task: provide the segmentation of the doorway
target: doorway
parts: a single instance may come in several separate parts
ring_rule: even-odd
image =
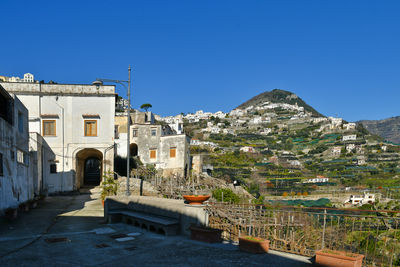
[[[86,159],[84,169],[84,185],[99,185],[101,180],[101,163],[99,159],[95,157],[91,157]]]

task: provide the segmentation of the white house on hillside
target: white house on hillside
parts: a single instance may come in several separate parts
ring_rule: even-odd
[[[99,184],[104,170],[113,169],[114,145],[115,86],[111,85],[65,84],[15,83],[14,83],[2,82],[0,84],[9,92],[14,93],[29,110],[29,126],[30,132],[36,133],[44,138],[37,141],[35,135],[30,135],[33,150],[41,142],[53,152],[53,158],[43,162],[43,179],[44,185],[49,193],[55,192],[76,190],[86,184]]]
[[[349,140],[353,141],[356,140],[357,136],[355,135],[346,135],[342,137],[342,141],[351,141]]]

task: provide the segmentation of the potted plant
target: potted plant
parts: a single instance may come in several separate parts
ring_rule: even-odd
[[[347,267],[361,267],[363,261],[364,255],[343,251],[339,251],[327,249],[324,249],[316,251],[316,263],[323,266],[334,267],[340,267],[338,266]]]
[[[257,237],[249,236],[240,236],[239,239],[239,248],[240,250],[252,253],[267,253],[269,249],[269,245],[270,241],[266,239]]]
[[[116,195],[118,190],[118,186],[117,182],[114,178],[114,176],[112,172],[108,172],[103,175],[103,181],[101,185],[102,190],[101,193],[102,204],[104,208],[104,201],[107,196],[109,196]]]
[[[190,205],[202,205],[204,201],[208,200],[210,197],[210,195],[183,195],[183,198],[187,201],[188,201]]]
[[[191,230],[191,239],[203,242],[212,243],[218,243],[222,242],[222,240],[221,236],[222,230],[219,229],[215,229],[208,227],[203,226],[191,225],[189,229]]]

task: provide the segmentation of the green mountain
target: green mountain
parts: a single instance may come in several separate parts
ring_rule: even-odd
[[[304,107],[305,111],[310,112],[317,117],[325,117],[321,114],[295,94],[291,92],[279,89],[275,89],[271,91],[267,91],[256,96],[245,102],[236,108],[243,109],[253,105],[256,106],[268,101],[272,103],[285,103],[293,105],[297,104],[299,106]]]
[[[386,140],[397,144],[400,144],[400,116],[396,116],[398,117],[394,117],[382,120],[364,120],[356,122],[359,124],[362,124],[368,131],[374,134],[378,135],[382,137]]]

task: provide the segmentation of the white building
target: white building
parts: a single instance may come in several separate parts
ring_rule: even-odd
[[[358,157],[357,158],[357,165],[365,165],[366,164],[366,160],[364,156],[360,156]]]
[[[321,176],[317,176],[316,178],[312,178],[308,179],[304,182],[302,183],[325,183],[329,182],[329,178]]]
[[[349,153],[353,151],[354,149],[355,151],[356,145],[354,144],[348,144],[347,143],[346,148],[347,153]]]
[[[343,128],[346,130],[354,130],[356,127],[356,123],[346,123],[348,124],[343,124]]]
[[[244,110],[240,109],[236,109],[232,110],[229,114],[231,116],[235,116],[240,117],[244,115],[245,114]]]
[[[29,145],[28,122],[28,111],[15,95],[7,93],[0,84],[0,215],[8,208],[17,208],[19,204],[34,198],[34,179],[29,173],[29,168],[32,163],[29,160]]]
[[[29,130],[43,136],[43,141],[51,150],[54,154],[54,158],[43,163],[43,181],[45,189],[50,193],[75,190],[86,184],[100,184],[102,173],[107,170],[113,170],[114,144],[115,85],[87,85],[24,83],[0,83],[8,91],[16,94],[29,111]],[[31,140],[33,147],[37,145],[38,140]]]
[[[224,130],[223,128],[223,132],[224,134],[228,134],[235,135],[235,131],[234,130],[229,128],[225,128]]]
[[[34,77],[34,75],[30,73],[25,73],[24,76],[25,77],[21,79],[20,77],[12,76],[13,77],[0,76],[0,81],[7,82],[18,82],[33,83],[35,82]]]
[[[342,137],[342,141],[353,141],[357,139],[357,136],[355,135],[346,135]]]
[[[24,75],[23,82],[32,83],[34,82],[34,75],[30,73],[25,73]]]
[[[331,117],[327,118],[330,120],[330,128],[333,129],[337,128],[341,126],[343,122],[343,119],[342,118],[338,118]]]
[[[191,139],[190,141],[190,145],[193,146],[205,146],[213,148],[215,148],[219,146],[215,143],[208,141],[202,141],[195,139]]]
[[[351,203],[349,204],[360,206],[366,204],[371,204],[375,203],[375,194],[367,193],[362,194],[364,195],[351,195],[350,198],[344,203]]]
[[[256,151],[254,147],[246,146],[242,147],[240,149],[241,152],[250,153],[255,153]]]
[[[332,148],[331,153],[333,156],[340,156],[341,152],[341,148],[340,146],[336,146]]]
[[[138,157],[144,165],[151,164],[155,166],[155,168],[161,170],[164,176],[179,175],[182,177],[187,177],[190,169],[190,137],[183,133],[178,133],[166,125],[155,124],[153,113],[149,112],[135,112],[132,116],[132,121],[130,139],[130,155],[133,157]]]
[[[324,117],[318,117],[316,118],[312,118],[313,123],[318,123],[323,122],[328,120],[328,118]]]
[[[265,135],[267,135],[271,133],[272,131],[272,129],[270,128],[264,128],[263,131],[260,132],[260,134]]]
[[[226,117],[226,113],[225,113],[221,111],[218,111],[212,115],[215,117],[219,117],[218,118],[222,119]]]
[[[251,124],[259,124],[263,122],[261,121],[263,121],[261,116],[256,116],[252,118],[249,122]]]

